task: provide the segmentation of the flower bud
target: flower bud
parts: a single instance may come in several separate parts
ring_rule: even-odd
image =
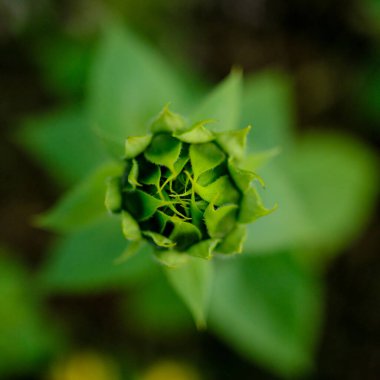
[[[106,197],[106,207],[111,213],[121,213],[123,234],[127,239],[133,241],[144,239],[154,246],[157,253],[170,252],[181,253],[209,259],[213,253],[230,254],[242,252],[246,231],[246,224],[272,211],[264,207],[252,182],[257,178],[257,174],[240,168],[239,163],[244,156],[247,135],[251,128],[218,133],[210,131],[205,125],[211,120],[201,121],[189,127],[181,116],[173,113],[166,106],[151,124],[151,134],[145,136],[129,137],[125,143],[124,171],[122,175],[109,180]]]

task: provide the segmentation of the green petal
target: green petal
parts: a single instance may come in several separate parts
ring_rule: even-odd
[[[174,166],[180,155],[182,144],[179,140],[169,135],[165,134],[160,134],[154,136],[150,145],[144,154],[146,159],[151,162],[157,165],[167,166],[173,173],[175,171]]]
[[[230,157],[235,157],[240,160],[244,155],[246,146],[247,136],[250,130],[251,130],[251,126],[248,126],[244,129],[228,131],[216,134],[216,139],[218,143],[226,153],[227,152]]]
[[[244,223],[250,223],[261,217],[269,214],[274,211],[277,207],[277,205],[270,209],[265,208],[259,195],[255,188],[251,187],[243,196],[241,203],[239,216],[238,217],[239,222]]]
[[[130,171],[128,175],[128,182],[132,187],[134,190],[137,186],[141,186],[141,185],[138,181],[139,169],[137,161],[134,158],[132,161],[132,166]]]
[[[226,167],[223,163],[215,168],[212,169],[200,175],[197,181],[198,184],[202,186],[207,186],[214,182],[219,178],[227,174],[228,174]]]
[[[190,148],[189,153],[193,171],[196,180],[202,173],[203,173],[214,168],[219,165],[224,161],[226,157],[222,150],[218,148],[215,144],[210,142],[210,143],[191,145]]]
[[[234,163],[232,159],[229,159],[228,164],[228,166],[229,172],[236,185],[243,193],[247,192],[249,188],[251,183],[257,176],[255,173],[245,170],[238,168]]]
[[[190,210],[192,221],[192,223],[198,227],[199,228],[202,224],[203,218],[203,214],[204,214],[199,208],[197,204],[193,198],[190,204]]]
[[[227,234],[234,228],[236,221],[236,217],[238,206],[236,205],[228,205],[222,206],[217,209],[216,210],[211,202],[204,214],[204,218],[208,233],[213,238],[223,238]]]
[[[106,186],[106,190],[105,205],[107,210],[112,213],[116,213],[121,211],[122,205],[121,186],[121,182],[120,177],[113,177],[108,180]]]
[[[174,221],[174,228],[169,238],[177,243],[176,249],[180,251],[185,250],[192,245],[198,242],[202,237],[200,230],[193,224],[185,222],[179,221]]]
[[[242,252],[247,233],[247,228],[245,225],[237,224],[233,230],[229,232],[227,236],[225,236],[223,240],[218,244],[215,250],[219,253],[226,254],[234,254]]]
[[[169,109],[166,105],[160,113],[152,123],[150,128],[153,133],[169,132],[173,133],[178,132],[185,130],[186,126],[185,121],[180,115],[173,113]]]
[[[186,252],[190,256],[202,258],[207,260],[212,258],[212,253],[219,241],[218,239],[209,239],[200,242],[190,247]]]
[[[134,191],[125,193],[125,205],[126,209],[130,212],[133,217],[139,221],[143,221],[151,217],[156,211],[160,207],[168,203],[156,198],[140,190]]]
[[[218,206],[227,203],[235,203],[239,202],[240,194],[231,182],[228,176],[222,176],[217,180],[209,185],[205,187],[201,186],[195,182],[194,186],[195,192],[205,200],[208,202],[212,202]]]
[[[128,212],[124,211],[122,213],[122,228],[123,234],[127,240],[137,240],[141,239],[141,234],[140,229],[138,224],[135,220]]]
[[[153,232],[149,231],[143,231],[143,235],[147,237],[153,241],[155,245],[156,245],[163,248],[171,248],[175,246],[177,244],[176,243],[164,236],[158,233]]]
[[[215,140],[215,136],[210,130],[205,127],[205,123],[206,124],[214,121],[212,120],[205,120],[197,123],[190,128],[190,129],[180,133],[174,134],[175,137],[184,142],[192,144],[197,144],[210,142]]]
[[[170,268],[177,268],[183,266],[188,262],[189,258],[186,254],[177,252],[174,250],[155,250],[154,254],[157,260],[162,264]]]
[[[145,151],[145,150],[149,145],[152,139],[152,135],[147,135],[143,136],[134,137],[128,137],[125,142],[125,157],[126,159],[130,159],[134,158],[140,154]]]

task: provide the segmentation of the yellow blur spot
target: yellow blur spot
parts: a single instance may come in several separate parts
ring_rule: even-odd
[[[192,368],[182,363],[171,361],[162,361],[155,364],[142,375],[139,380],[201,380],[201,378],[197,372]]]
[[[60,362],[54,365],[47,380],[121,380],[121,378],[116,363],[109,358],[96,353],[87,352],[85,353],[79,353],[74,355],[68,359]]]

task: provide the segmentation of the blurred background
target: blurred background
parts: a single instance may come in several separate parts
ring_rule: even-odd
[[[378,379],[380,375],[380,235],[378,156],[380,144],[380,2],[376,0],[286,0],[142,0],[63,0],[0,0],[0,357],[0,379],[97,380],[139,379],[151,380],[264,379]],[[189,90],[188,98],[196,98],[227,75],[235,64],[243,68],[247,83],[243,107],[254,126],[252,140],[259,150],[280,147],[286,159],[277,158],[260,172],[273,192],[267,199],[280,201],[278,214],[256,226],[248,240],[250,252],[234,264],[221,265],[216,284],[218,292],[211,303],[209,330],[198,332],[187,309],[171,288],[157,266],[137,261],[132,269],[107,272],[99,256],[110,248],[110,237],[104,238],[101,220],[93,229],[76,232],[67,238],[32,226],[33,216],[48,209],[72,185],[104,158],[89,154],[75,155],[90,138],[81,126],[85,123],[84,109],[100,109],[118,89],[119,75],[128,69],[129,56],[123,55],[124,31],[133,57],[140,57],[148,70],[162,70],[162,78],[180,77]],[[130,97],[155,91],[134,81]],[[162,80],[161,86],[172,86],[172,79]]]

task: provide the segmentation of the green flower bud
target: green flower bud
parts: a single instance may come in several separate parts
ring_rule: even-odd
[[[241,130],[218,133],[210,131],[206,126],[211,120],[201,121],[189,127],[181,116],[173,113],[166,106],[151,124],[151,134],[145,136],[129,137],[125,143],[125,166],[122,176],[111,178],[108,183],[106,198],[106,206],[110,212],[121,214],[123,232],[126,239],[133,241],[145,240],[153,245],[158,255],[186,254],[207,259],[211,258],[213,253],[230,254],[242,252],[246,231],[246,225],[272,211],[265,208],[252,182],[258,178],[256,174],[240,168],[239,164],[244,155],[247,135],[252,128],[248,127]]]

